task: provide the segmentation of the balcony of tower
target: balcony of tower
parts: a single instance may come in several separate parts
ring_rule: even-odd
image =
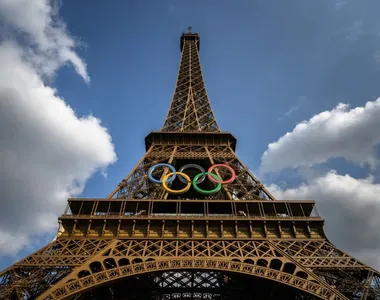
[[[279,200],[275,201],[255,200],[236,201],[226,200],[192,200],[132,199],[98,199],[70,198],[65,213],[58,219],[64,230],[62,237],[88,237],[150,239],[220,239],[237,238],[241,239],[264,238],[312,238],[319,239],[324,238],[323,227],[324,220],[317,213],[314,200]]]
[[[184,145],[195,146],[224,146],[229,147],[235,152],[237,142],[236,138],[232,134],[228,132],[177,132],[157,131],[153,131],[145,137],[145,142],[146,152],[151,146],[162,145],[173,145],[180,146]]]

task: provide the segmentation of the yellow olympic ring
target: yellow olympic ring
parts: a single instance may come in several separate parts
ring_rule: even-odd
[[[179,190],[175,190],[171,189],[167,186],[167,182],[166,182],[169,177],[175,173],[169,173],[165,175],[162,179],[162,184],[164,189],[169,192],[173,194],[181,194],[187,192],[190,188],[192,183],[190,178],[187,174],[180,172],[176,172],[176,174],[183,176],[187,181],[188,182],[185,188]]]

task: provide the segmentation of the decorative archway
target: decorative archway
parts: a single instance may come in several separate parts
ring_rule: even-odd
[[[210,259],[201,259],[197,258],[191,259],[188,258],[184,259],[170,259],[154,261],[149,261],[106,269],[96,273],[69,281],[62,285],[59,285],[54,289],[49,290],[37,299],[54,300],[66,299],[71,296],[93,289],[101,285],[115,281],[130,276],[134,276],[146,273],[161,272],[161,271],[190,269],[224,271],[240,273],[246,275],[255,276],[279,282],[313,295],[322,299],[345,299],[345,297],[340,296],[338,292],[325,286],[321,283],[316,282],[274,269],[267,267],[240,262]]]

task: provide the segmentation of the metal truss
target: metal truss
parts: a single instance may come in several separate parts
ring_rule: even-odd
[[[295,293],[295,289],[300,291],[296,295],[313,295],[322,299],[377,299],[380,295],[379,274],[336,248],[326,241],[284,241],[280,240],[244,241],[188,241],[148,240],[144,241],[132,240],[84,240],[58,239],[0,274],[2,281],[1,299],[10,299],[16,285],[23,297],[33,299],[39,295],[38,299],[67,299],[72,296],[81,295],[91,289],[111,284],[123,278],[169,270],[198,269],[207,277],[211,269],[226,276],[231,272],[257,277],[293,287],[289,293]],[[310,256],[319,259],[318,263],[307,265],[301,264]],[[351,264],[337,262],[345,258],[351,258]],[[335,264],[330,263],[335,260]]]
[[[101,285],[116,281],[129,276],[134,276],[142,274],[154,273],[158,271],[175,270],[188,270],[197,269],[206,274],[210,271],[225,271],[224,275],[230,272],[267,279],[299,289],[301,293],[305,292],[323,299],[347,299],[346,297],[330,287],[326,283],[318,282],[318,279],[311,277],[314,281],[309,278],[307,273],[304,278],[274,269],[267,267],[251,264],[231,261],[194,258],[182,259],[162,259],[158,261],[151,261],[136,263],[132,265],[125,265],[121,266],[110,263],[109,269],[101,269],[101,264],[92,262],[92,265],[95,270],[95,273],[85,273],[84,277],[78,276],[70,279],[61,286],[56,284],[55,288],[49,290],[40,297],[42,299],[65,299],[80,292],[82,293]],[[191,284],[197,284],[194,280]]]
[[[207,168],[213,164],[228,164],[235,170],[236,178],[231,184],[224,186],[222,190],[215,194],[203,198],[206,199],[255,200],[263,199],[276,200],[270,193],[248,169],[244,165],[230,146],[226,145],[214,146],[200,146],[178,145],[169,146],[157,145],[151,146],[143,158],[134,169],[119,185],[109,196],[109,198],[115,197],[128,199],[172,199],[173,196],[164,191],[162,187],[150,181],[147,175],[149,168],[153,165],[159,163],[168,163],[177,168],[184,164],[183,161],[196,161]],[[153,174],[157,178],[159,178],[167,173],[168,169],[156,169]],[[228,170],[220,170],[216,173],[224,179],[230,176]],[[191,199],[199,199],[200,194],[186,194],[181,197]]]
[[[380,273],[334,246],[326,237],[323,230],[324,220],[316,213],[315,202],[310,200],[276,200],[235,154],[236,140],[230,133],[220,131],[211,108],[204,85],[199,58],[199,36],[190,32],[181,36],[182,57],[173,99],[161,131],[150,133],[145,139],[146,153],[126,178],[104,199],[68,199],[67,209],[59,219],[60,229],[56,239],[41,249],[16,263],[0,273],[0,299],[18,300],[23,299],[55,300],[62,299],[162,300],[181,299],[203,300],[258,299],[341,299],[380,300]],[[213,164],[228,164],[236,174],[235,180],[223,186],[220,191],[207,196],[191,189],[179,195],[167,192],[162,185],[151,182],[147,171],[156,163],[169,163],[177,170],[186,164],[198,164],[206,170]],[[231,175],[228,170],[217,168],[215,173],[225,181]],[[161,178],[167,174],[168,168],[160,168],[153,171],[154,178]],[[181,189],[185,185],[176,178],[171,184],[171,189]],[[206,180],[199,185],[206,190],[215,186]],[[192,178],[196,175],[190,169],[186,172]]]
[[[176,132],[189,131],[218,132],[220,130],[211,107],[204,84],[199,56],[199,38],[197,34],[190,34],[182,35],[182,53],[179,71],[175,90],[171,104],[164,123],[161,129],[163,131]]]
[[[263,280],[258,277],[253,280],[248,276],[241,275],[236,273],[224,273],[211,271],[207,272],[194,270],[172,271],[143,275],[132,277],[127,277],[116,283],[108,285],[101,290],[97,288],[96,292],[87,292],[77,297],[77,299],[109,299],[112,294],[112,299],[127,299],[207,299],[211,300],[228,299],[263,299],[270,289],[272,299],[317,299],[313,296],[305,293],[300,293],[286,285],[279,285],[272,281]]]
[[[87,261],[108,245],[110,241],[102,240],[74,240],[70,239],[62,240],[58,239],[29,256],[23,259],[0,273],[0,299],[34,299],[41,293],[67,275],[71,273],[74,268],[81,265]]]

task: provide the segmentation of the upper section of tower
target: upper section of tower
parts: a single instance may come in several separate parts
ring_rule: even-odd
[[[193,40],[197,46],[198,51],[200,51],[200,39],[198,33],[192,33],[192,27],[190,26],[188,27],[188,31],[187,33],[183,33],[180,39],[180,51],[184,50],[183,49],[184,43],[185,45],[185,40]]]
[[[171,104],[163,125],[160,131],[169,132],[220,132],[220,130],[210,104],[204,82],[200,63],[199,52],[200,39],[198,33],[191,33],[191,27],[189,27],[189,31],[182,34],[180,41],[181,52],[181,57],[179,70],[175,89]]]
[[[193,33],[189,32],[187,33],[183,33],[180,40],[180,50],[182,51],[186,40],[193,40],[197,46],[198,53],[200,50],[200,39],[198,33]]]

